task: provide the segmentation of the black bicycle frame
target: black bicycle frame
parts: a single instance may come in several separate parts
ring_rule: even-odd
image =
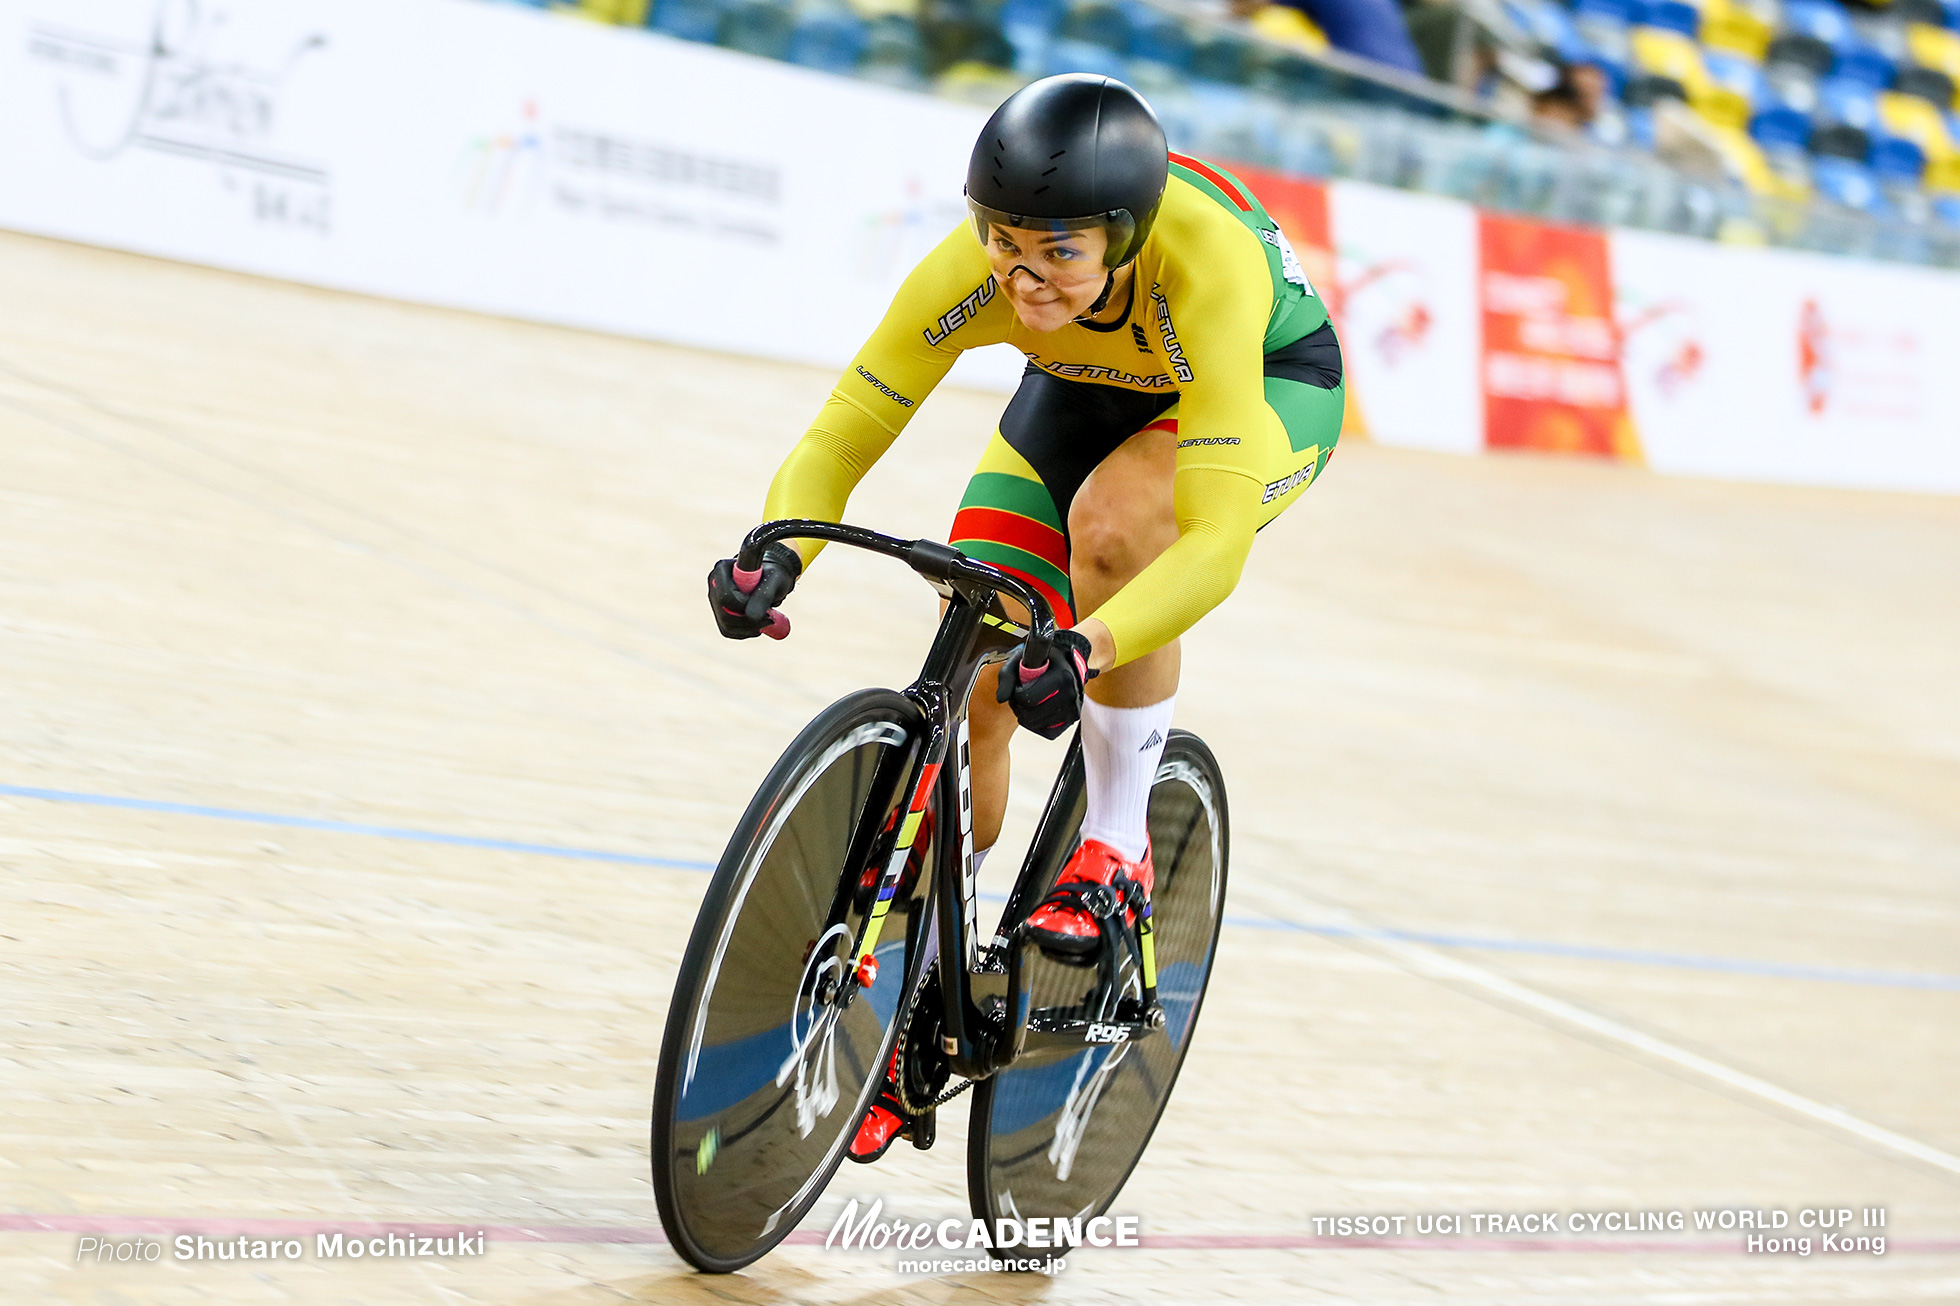
[[[736,561],[744,570],[755,570],[768,543],[794,538],[821,539],[900,559],[932,584],[948,604],[917,680],[901,692],[920,709],[926,729],[922,748],[907,750],[898,764],[912,767],[902,786],[893,783],[902,817],[880,882],[877,905],[861,926],[848,984],[866,988],[876,981],[875,961],[867,974],[863,965],[877,939],[933,785],[938,785],[939,812],[954,819],[935,840],[932,895],[938,938],[943,1050],[954,1073],[973,1080],[990,1076],[1029,1048],[1117,1040],[1104,1031],[1161,1026],[1152,983],[1140,1008],[1118,1014],[1115,994],[1108,995],[1107,1010],[1087,1014],[1096,1023],[1084,1031],[1082,1021],[1031,1024],[1018,937],[999,933],[985,946],[980,945],[969,862],[970,818],[966,705],[980,671],[1021,644],[1028,665],[1045,664],[1055,635],[1054,614],[1043,596],[1028,582],[932,540],[904,540],[840,523],[788,518],[759,525],[746,536]],[[973,1002],[973,977],[988,974],[1005,976],[1006,1004],[992,1017]],[[998,598],[1004,593],[1018,599],[1031,614],[1027,626],[1010,619]],[[1028,910],[1018,883],[1002,920],[1018,920]],[[1043,816],[1035,847],[1064,815],[1052,806]]]

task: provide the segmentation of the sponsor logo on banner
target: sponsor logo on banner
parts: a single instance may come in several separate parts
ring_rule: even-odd
[[[27,54],[52,72],[50,89],[67,142],[86,159],[113,166],[140,154],[174,161],[262,224],[326,234],[332,225],[332,172],[326,161],[308,155],[286,139],[288,108],[300,73],[330,47],[324,32],[279,22],[249,8],[237,14],[184,0],[158,0],[141,22],[124,27],[97,27],[66,9],[48,8],[62,17],[29,24]]]
[[[682,145],[633,132],[575,122],[547,122],[537,99],[526,99],[515,123],[470,137],[458,152],[455,185],[463,209],[488,216],[530,212],[543,202],[555,212],[574,217],[661,228],[712,239],[772,247],[782,239],[774,213],[781,206],[782,177],[776,166]]]
[[[1604,233],[1483,214],[1480,219],[1485,437],[1489,447],[1524,448],[1638,458],[1638,445],[1628,411],[1620,367],[1620,336],[1613,318],[1613,300]]]
[[[1703,342],[1704,331],[1691,304],[1679,298],[1668,298],[1647,307],[1637,307],[1622,300],[1619,304],[1622,376],[1631,387],[1638,378],[1665,399],[1674,399],[1699,383],[1705,373],[1706,351]]]
[[[918,175],[906,176],[901,202],[862,214],[853,237],[856,269],[863,278],[881,281],[909,272],[945,235],[966,217],[966,208],[952,199],[932,194]]]
[[[1796,378],[1807,411],[1814,419],[1830,415],[1912,424],[1922,420],[1922,352],[1918,335],[1911,325],[1884,311],[1860,317],[1835,309],[1827,310],[1819,296],[1811,295],[1802,300],[1795,325]]]

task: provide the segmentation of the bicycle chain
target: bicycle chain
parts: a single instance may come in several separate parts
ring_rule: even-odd
[[[911,1101],[907,1092],[904,1054],[909,1034],[911,1016],[908,1012],[906,1026],[900,1030],[895,1051],[896,1055],[894,1080],[895,1096],[903,1109],[912,1116],[921,1116],[949,1102],[974,1085],[974,1080],[963,1080],[957,1085],[942,1092],[924,1105],[917,1105]]]

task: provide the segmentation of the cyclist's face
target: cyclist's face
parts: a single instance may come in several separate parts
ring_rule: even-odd
[[[990,225],[986,252],[995,277],[1024,325],[1032,332],[1055,331],[1085,312],[1099,296],[1108,272],[1102,263],[1108,235],[1100,229],[1061,232]]]

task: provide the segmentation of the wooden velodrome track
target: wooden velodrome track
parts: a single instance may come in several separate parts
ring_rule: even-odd
[[[1303,503],[1262,537],[1239,593],[1188,640],[1180,720],[1214,744],[1232,785],[1236,855],[1221,960],[1178,1095],[1118,1210],[1141,1216],[1149,1247],[1077,1254],[1064,1276],[899,1276],[894,1253],[825,1251],[831,1199],[792,1244],[735,1278],[695,1276],[660,1241],[646,1174],[646,1108],[671,974],[721,839],[771,759],[811,712],[854,686],[909,680],[931,621],[932,595],[900,567],[832,551],[794,597],[791,642],[722,643],[701,608],[701,573],[753,520],[768,474],[831,383],[825,372],[377,302],[9,235],[0,239],[0,1295],[7,1302],[1018,1302],[1895,1303],[1960,1301],[1960,500],[1692,483],[1594,463],[1420,455],[1351,443]],[[1315,1232],[1314,1217],[1366,1214],[1668,1211],[1887,1207],[1887,1254],[1749,1255],[1738,1232],[1486,1234],[1347,1242]],[[853,503],[853,519],[901,534],[942,534],[1001,400],[952,392],[934,400]],[[932,1220],[964,1213],[963,1115],[950,1111],[938,1150],[845,1170],[830,1190]],[[76,1264],[84,1240],[168,1239],[179,1231],[305,1239],[302,1262]],[[480,1258],[318,1261],[311,1233],[381,1223],[490,1231]],[[1027,739],[1012,817],[1023,836],[1055,750]]]

